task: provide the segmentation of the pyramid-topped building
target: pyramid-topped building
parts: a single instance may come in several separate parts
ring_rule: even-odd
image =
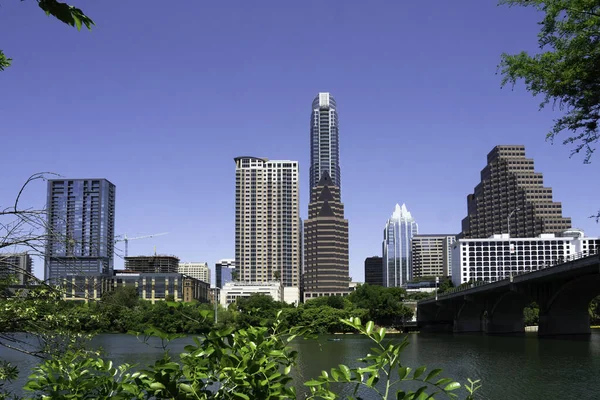
[[[344,207],[341,202],[339,187],[334,185],[328,171],[324,171],[321,178],[316,187],[312,188],[309,209],[309,217],[304,223],[305,239],[305,269],[303,286],[305,299],[323,296],[344,295],[348,293],[349,282],[348,231],[348,222],[344,217]]]
[[[461,237],[468,238],[487,238],[495,234],[509,233],[513,237],[536,237],[543,233],[558,233],[571,228],[571,219],[562,216],[562,208],[561,203],[553,201],[552,188],[544,186],[542,174],[534,171],[534,161],[525,157],[525,147],[521,145],[498,145],[487,155],[487,164],[481,172],[481,181],[474,189],[474,193],[467,196],[468,208],[468,216],[463,219]]]

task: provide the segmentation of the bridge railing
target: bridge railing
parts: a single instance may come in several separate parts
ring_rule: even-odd
[[[514,277],[525,275],[544,269],[555,267],[573,261],[595,255],[600,254],[600,247],[596,247],[595,249],[586,250],[562,257],[557,258],[554,262],[539,265],[537,269],[515,273],[511,273],[510,276],[494,281],[475,281],[452,288],[442,293],[437,294],[437,299],[459,292],[482,286],[499,282],[508,281],[512,282]],[[436,297],[436,293],[432,291],[430,297],[423,300],[429,300]]]

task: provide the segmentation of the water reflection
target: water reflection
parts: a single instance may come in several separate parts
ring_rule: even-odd
[[[478,399],[507,399],[546,400],[555,398],[584,399],[600,399],[600,383],[597,379],[597,374],[600,369],[600,330],[594,330],[591,336],[551,338],[538,339],[535,333],[518,336],[491,336],[472,334],[409,334],[410,344],[402,355],[403,364],[413,367],[426,365],[430,368],[444,368],[444,375],[466,383],[467,378],[482,379],[483,387],[479,394]],[[298,366],[293,372],[297,382],[303,382],[320,374],[321,370],[329,370],[339,364],[357,366],[357,359],[366,355],[374,344],[367,339],[353,335],[340,335],[340,341],[329,341],[327,336],[316,341],[299,339],[292,343],[299,352]],[[91,344],[96,348],[104,348],[108,357],[117,363],[126,362],[143,366],[153,363],[162,353],[161,342],[153,337],[146,345],[132,335],[98,335]],[[21,368],[20,380],[14,386],[21,388],[32,367],[37,363],[36,359],[0,347],[0,357],[15,363]],[[184,346],[192,342],[192,338],[182,338],[169,343],[171,354],[175,356],[184,351]],[[352,387],[337,388],[342,395],[351,393]],[[300,396],[308,391],[303,385],[298,385]],[[401,340],[401,336],[388,335],[393,340]]]

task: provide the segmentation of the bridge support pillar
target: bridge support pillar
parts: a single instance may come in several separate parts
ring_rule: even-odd
[[[488,302],[487,311],[487,319],[485,323],[485,332],[489,334],[524,333],[525,329],[523,310],[525,306],[528,302],[526,298],[512,290],[503,294],[492,301]]]
[[[589,314],[587,308],[582,310],[576,309],[567,309],[561,310],[553,309],[551,313],[544,313],[540,311],[538,331],[538,336],[569,335],[574,335],[591,334]]]
[[[454,322],[454,333],[478,332],[482,332],[483,330],[482,318],[485,308],[484,304],[477,302],[472,299],[466,299],[457,313]]]

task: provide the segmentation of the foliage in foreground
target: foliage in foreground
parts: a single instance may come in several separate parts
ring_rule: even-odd
[[[515,5],[534,8],[544,14],[538,39],[540,49],[546,50],[539,54],[531,55],[524,51],[515,55],[503,54],[500,66],[504,84],[513,84],[522,79],[528,91],[535,95],[542,94],[544,99],[539,107],[543,107],[551,102],[564,111],[564,115],[557,119],[547,138],[551,140],[564,131],[570,131],[572,135],[563,139],[563,144],[574,144],[573,154],[585,152],[584,162],[588,163],[595,149],[594,144],[599,141],[600,99],[600,3],[596,0],[500,0],[501,4]]]
[[[115,366],[95,353],[82,350],[67,351],[60,357],[53,357],[35,368],[25,387],[31,394],[33,399],[207,399],[296,399],[296,390],[291,373],[298,355],[289,344],[298,336],[308,337],[306,330],[298,328],[283,329],[280,312],[273,325],[266,327],[250,327],[238,330],[227,328],[196,337],[194,345],[188,345],[176,362],[166,350],[163,357],[150,366],[136,371],[129,365]],[[360,360],[366,366],[357,368],[342,365],[331,370],[331,375],[324,371],[320,376],[305,383],[310,391],[308,399],[337,399],[341,397],[332,390],[330,384],[345,385],[356,388],[354,396],[362,396],[366,389],[382,399],[392,398],[409,400],[439,398],[457,398],[455,392],[462,385],[448,378],[438,378],[442,370],[434,369],[425,376],[425,367],[420,367],[413,371],[400,363],[400,355],[409,342],[405,339],[397,342],[385,339],[385,328],[375,330],[373,321],[363,325],[358,318],[350,318],[341,322],[376,342],[375,352]],[[473,393],[478,387],[474,381],[466,387],[466,399],[473,399]],[[155,330],[154,334],[167,341],[174,337]],[[414,390],[407,389],[409,381],[423,384]]]

